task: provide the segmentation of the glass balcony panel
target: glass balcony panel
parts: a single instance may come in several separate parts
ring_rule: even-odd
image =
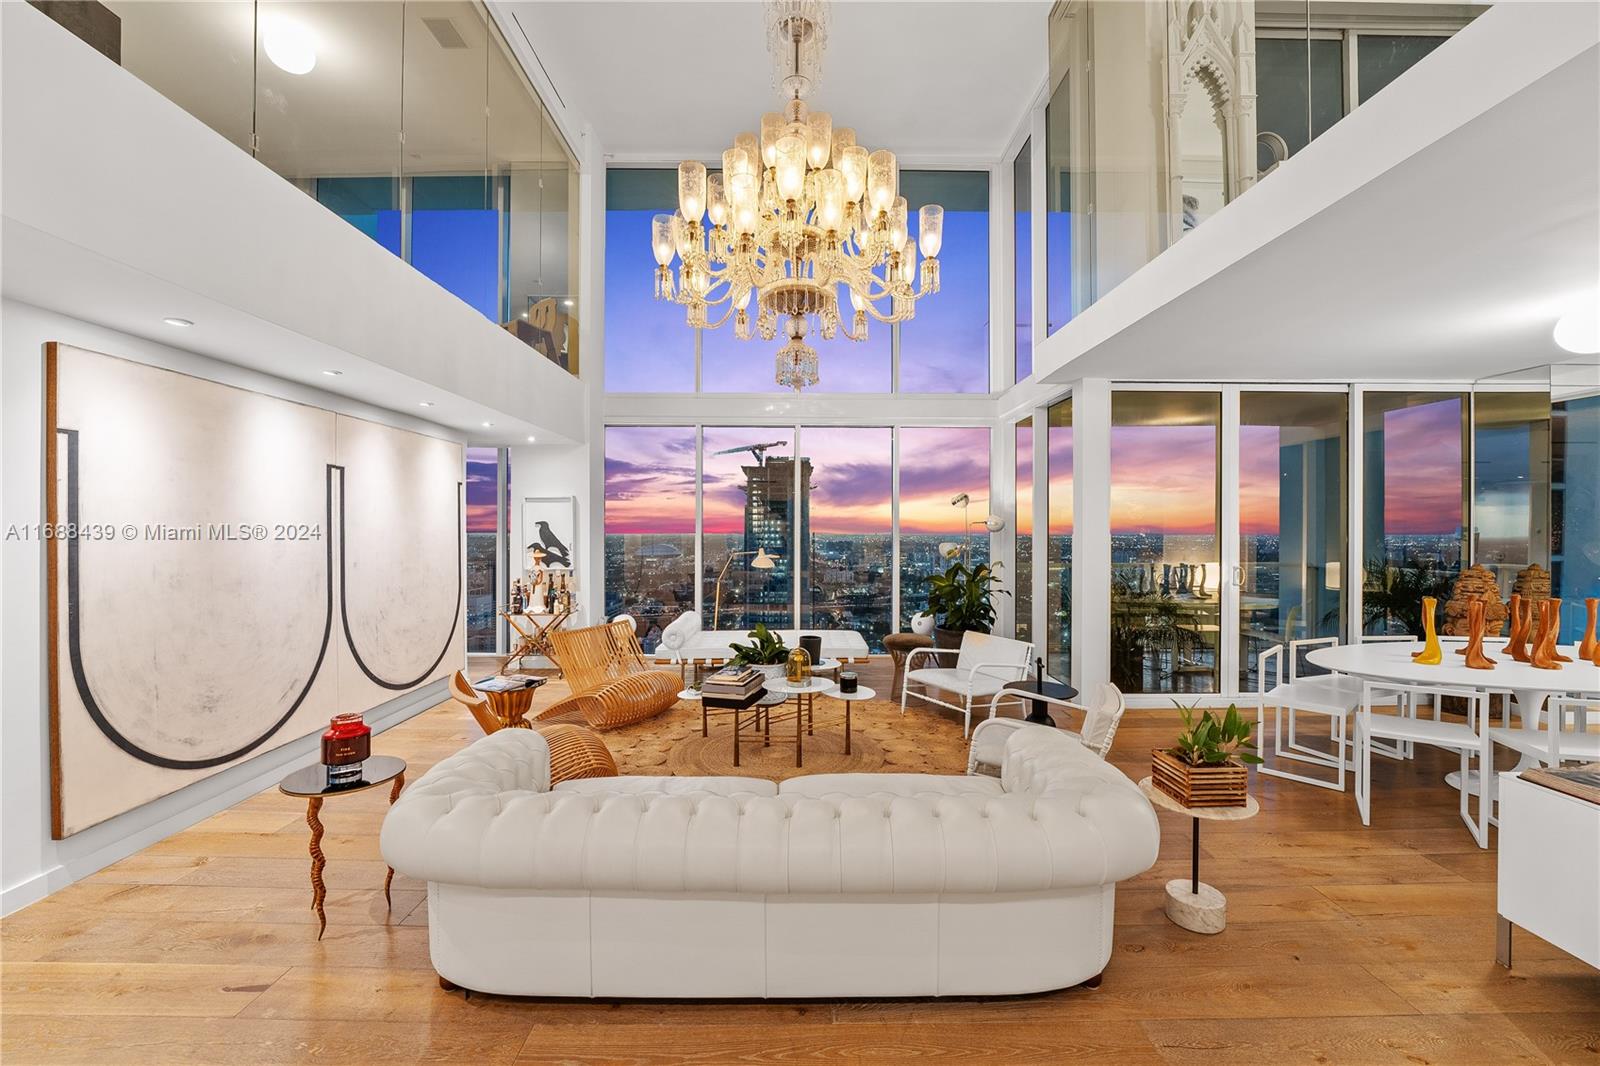
[[[400,194],[404,5],[316,0],[261,0],[257,8],[256,102],[257,159],[310,194],[394,253],[404,255]]]
[[[251,151],[254,111],[255,4],[249,0],[221,0],[200,5],[189,0],[117,0],[103,5],[120,20],[120,65],[246,152]]]

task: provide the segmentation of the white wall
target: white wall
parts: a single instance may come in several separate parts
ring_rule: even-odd
[[[578,566],[576,595],[579,613],[568,625],[574,627],[596,624],[604,620],[601,584],[603,577],[603,496],[592,492],[589,466],[592,452],[597,449],[588,445],[534,445],[510,448],[510,578],[524,577],[526,562],[525,547],[530,541],[529,532],[523,528],[522,509],[524,498],[574,497],[577,511],[575,538],[582,556],[576,560]],[[596,447],[603,453],[603,443]]]
[[[318,737],[303,737],[59,842],[50,838],[46,614],[43,543],[35,537],[6,535],[0,543],[0,742],[0,843],[0,913],[8,913],[274,784],[288,769],[311,763],[318,757]],[[21,303],[0,300],[0,499],[4,528],[43,522],[43,344],[55,340],[403,428],[459,440],[460,436],[435,425]],[[442,681],[400,697],[367,714],[375,729],[387,728],[439,702],[445,695]]]

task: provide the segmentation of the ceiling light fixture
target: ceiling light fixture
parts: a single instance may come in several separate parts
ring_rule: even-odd
[[[191,320],[179,317],[165,317],[162,321],[168,325],[181,328],[185,328],[192,327],[195,323]]]
[[[316,39],[302,23],[278,17],[262,28],[262,47],[268,58],[283,71],[292,75],[303,75],[309,73],[317,64]]]
[[[335,377],[342,376],[343,372],[339,370],[329,369],[323,371],[324,375]]]
[[[1588,298],[1573,305],[1557,322],[1553,331],[1554,340],[1564,350],[1577,354],[1587,354],[1600,353],[1600,293],[1592,293]]]
[[[776,382],[797,391],[819,382],[817,352],[804,341],[813,325],[827,341],[841,333],[851,341],[866,341],[868,316],[889,324],[912,319],[917,299],[938,291],[943,209],[933,203],[920,208],[918,237],[910,237],[907,199],[899,193],[895,154],[858,145],[853,128],[834,128],[830,113],[809,111],[804,101],[818,76],[827,34],[826,0],[767,0],[767,37],[786,99],[783,111],[762,115],[759,133],[739,133],[721,159],[721,173],[709,174],[702,162],[682,162],[678,169],[679,211],[652,219],[652,249],[657,263],[655,296],[684,304],[689,327],[715,330],[732,317],[736,339],[752,339],[751,302],[761,339],[788,338],[777,354]],[[847,292],[853,317],[841,318],[841,298]],[[708,319],[707,308],[727,304],[715,320]],[[672,263],[679,262],[675,285]]]
[[[528,435],[526,439],[528,443],[535,443],[537,438],[533,435]]]
[[[430,408],[435,406],[435,403],[431,401],[420,401],[419,406],[426,408]]]
[[[488,421],[481,422],[482,428],[492,428],[493,423]]]

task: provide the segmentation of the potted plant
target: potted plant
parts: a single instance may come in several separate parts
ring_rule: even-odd
[[[782,677],[789,652],[781,636],[771,632],[763,623],[759,623],[746,635],[752,640],[748,646],[730,642],[729,648],[736,653],[730,665],[749,665],[758,669],[770,678]]]
[[[929,611],[939,622],[933,632],[934,647],[951,649],[959,648],[962,633],[969,630],[981,633],[990,633],[996,618],[993,595],[1007,593],[994,587],[1001,581],[988,564],[969,565],[957,560],[944,573],[932,576],[929,581]]]
[[[1262,763],[1251,741],[1254,724],[1240,714],[1236,705],[1230,704],[1221,717],[1209,710],[1183,706],[1175,702],[1180,712],[1183,728],[1173,747],[1152,751],[1152,779],[1155,786],[1184,806],[1193,808],[1246,806],[1248,765]]]

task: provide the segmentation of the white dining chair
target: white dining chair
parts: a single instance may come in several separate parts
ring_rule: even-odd
[[[1600,734],[1587,731],[1587,718],[1590,713],[1600,710],[1600,701],[1578,697],[1551,697],[1546,701],[1545,722],[1537,730],[1512,725],[1508,719],[1502,726],[1487,728],[1491,754],[1496,747],[1510,748],[1546,767],[1559,767],[1565,761],[1600,762]],[[1492,770],[1493,762],[1484,763],[1484,769]],[[1494,785],[1490,786],[1490,794],[1494,795]]]
[[[1267,705],[1272,705],[1274,726],[1270,755],[1277,763],[1292,761],[1333,770],[1333,781],[1294,772],[1264,762],[1258,766],[1259,773],[1342,792],[1346,790],[1346,771],[1352,767],[1347,723],[1362,699],[1362,682],[1343,674],[1299,675],[1300,652],[1316,646],[1338,646],[1338,637],[1307,638],[1275,646],[1257,655],[1257,746],[1264,744]],[[1298,736],[1296,714],[1302,711],[1327,717],[1332,751],[1323,751],[1305,744]],[[1397,748],[1382,753],[1398,757]]]
[[[1480,848],[1487,848],[1490,804],[1487,798],[1492,774],[1491,748],[1486,717],[1486,695],[1478,690],[1438,686],[1392,684],[1366,681],[1361,708],[1356,723],[1355,797],[1363,826],[1371,826],[1372,783],[1371,762],[1374,741],[1382,738],[1458,751],[1462,784],[1459,794],[1459,814]],[[1440,700],[1453,697],[1466,702],[1466,723],[1403,714],[1376,714],[1376,706],[1415,707],[1426,698],[1437,706]],[[1475,756],[1485,771],[1477,777],[1478,810],[1475,819],[1470,812],[1470,762]]]

